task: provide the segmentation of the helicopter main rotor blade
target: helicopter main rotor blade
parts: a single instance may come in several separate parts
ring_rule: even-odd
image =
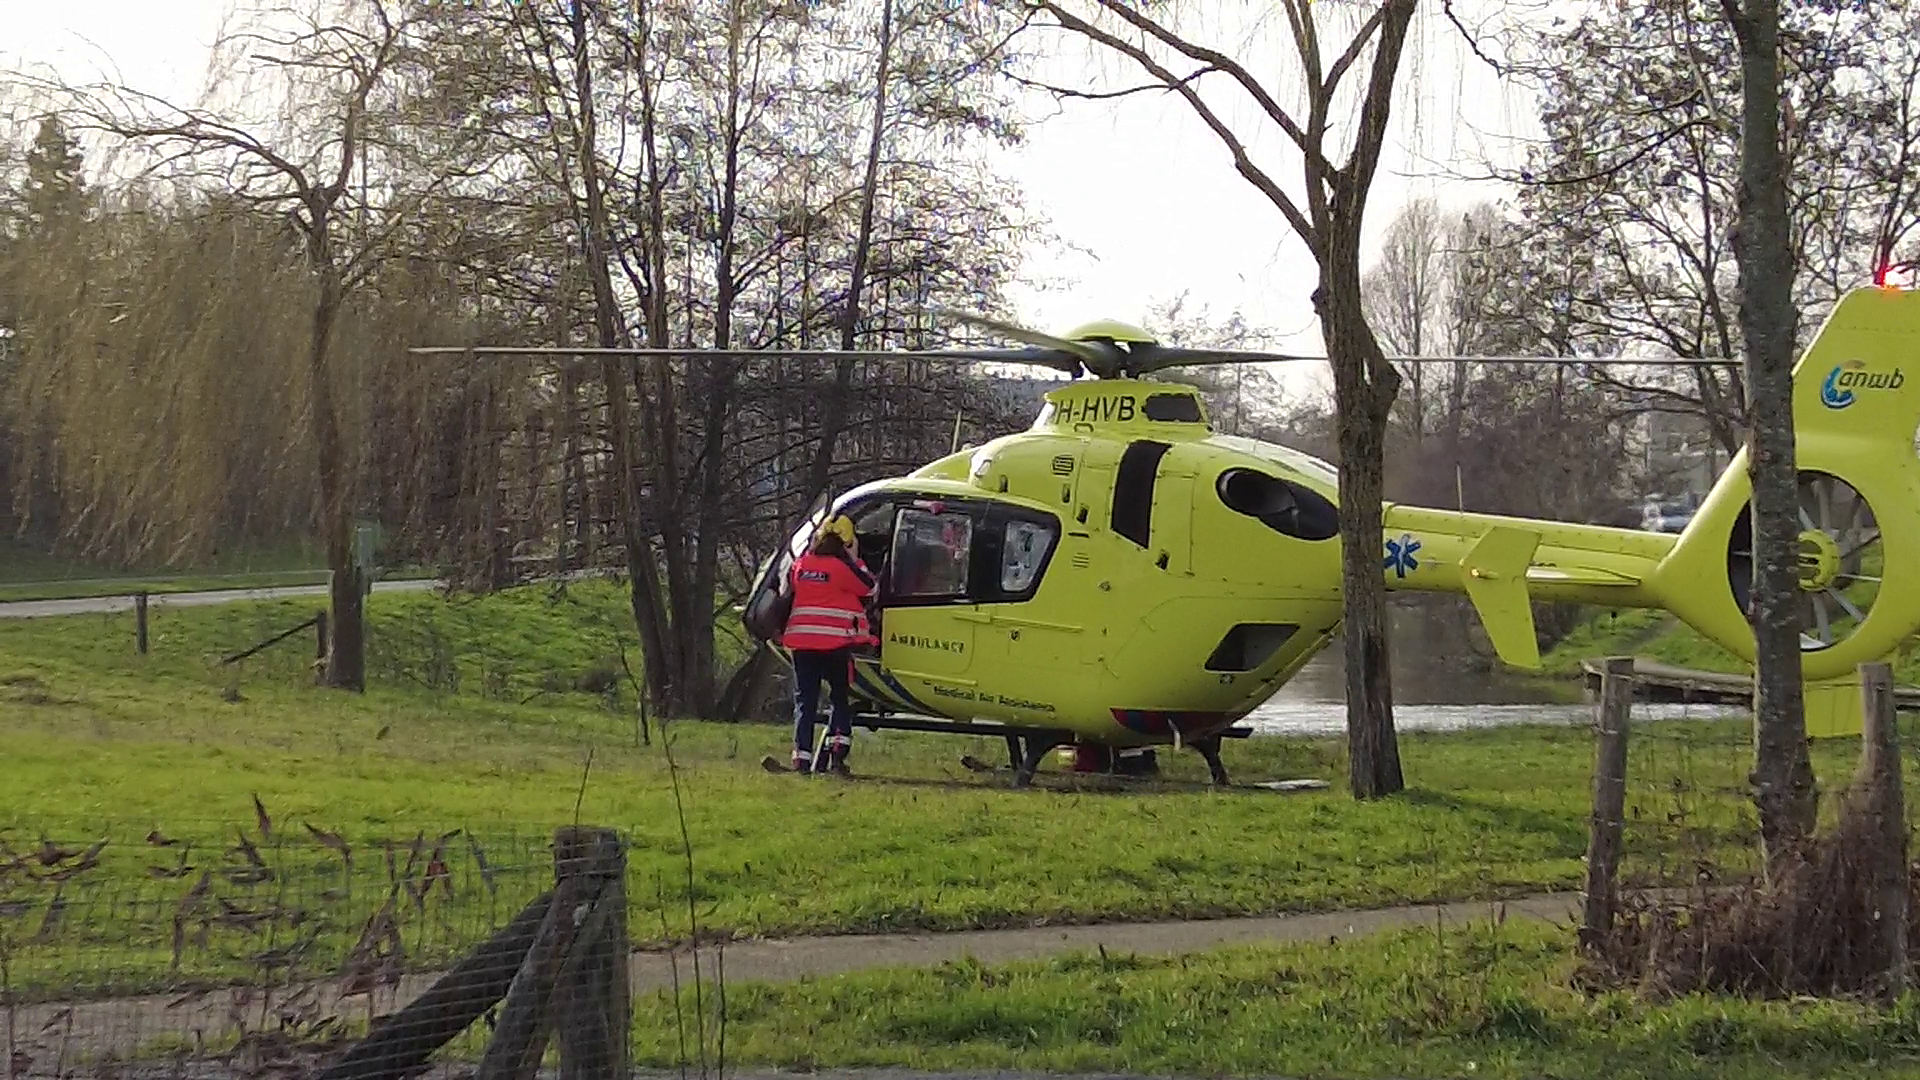
[[[1129,356],[1131,370],[1143,374],[1171,368],[1256,363],[1294,362],[1327,359],[1322,357],[1254,351],[1192,348],[1140,344],[1133,346]]]
[[[1713,357],[1661,357],[1645,358],[1623,357],[1580,357],[1512,355],[1506,356],[1390,356],[1386,358],[1393,363],[1416,364],[1461,363],[1499,365],[1563,365],[1581,367],[1613,366],[1678,367],[1717,367],[1740,366],[1742,361]]]
[[[451,355],[601,357],[615,356],[649,359],[791,359],[825,361],[918,359],[967,363],[994,363],[1043,366],[1078,375],[1079,361],[1050,348],[977,348],[833,350],[768,348],[746,349],[526,346],[418,346],[406,350],[416,355]]]
[[[1106,374],[1116,358],[1113,350],[1088,342],[1068,340],[989,317],[954,309],[936,308],[929,313],[935,316],[969,324],[998,333],[1009,338],[1075,358],[1091,372],[1098,375]]]
[[[1697,368],[1739,366],[1740,362],[1721,358],[1672,358],[1513,356],[1408,356],[1388,355],[1385,359],[1396,364],[1564,365],[1578,367],[1632,366]],[[1142,373],[1180,367],[1279,362],[1329,362],[1327,355],[1264,353],[1260,352],[1159,347],[1136,348],[1133,369]]]
[[[827,361],[913,359],[1042,366],[1076,377],[1083,367],[1097,375],[1110,375],[1122,367],[1137,375],[1171,368],[1258,363],[1329,362],[1326,355],[1188,348],[1135,343],[1126,355],[1094,343],[1068,341],[982,317],[956,316],[1034,342],[1027,348],[967,348],[834,350],[765,348],[745,349],[525,346],[417,346],[406,350],[416,355],[454,355],[594,357],[759,359],[776,358]],[[1739,366],[1741,361],[1715,357],[1686,358],[1580,357],[1508,355],[1502,356],[1389,356],[1385,358],[1396,364],[1559,365],[1582,367],[1628,366],[1694,368]]]

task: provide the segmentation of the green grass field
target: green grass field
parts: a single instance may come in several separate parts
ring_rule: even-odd
[[[659,733],[640,746],[631,688],[618,679],[603,694],[572,690],[587,675],[620,671],[623,611],[616,585],[587,582],[555,596],[535,587],[475,600],[376,594],[371,634],[374,686],[364,697],[319,690],[306,677],[312,644],[302,635],[231,668],[216,661],[311,615],[298,600],[157,612],[150,656],[135,655],[128,614],[0,623],[0,735],[8,748],[7,835],[17,848],[44,835],[82,846],[104,836],[103,868],[120,894],[157,905],[185,888],[156,869],[174,856],[139,843],[150,829],[210,845],[251,826],[256,793],[320,892],[331,864],[298,821],[364,842],[446,833],[522,848],[575,817],[631,831],[637,880],[636,903],[669,900],[666,928],[655,914],[635,923],[649,937],[685,933],[679,819]],[[1302,794],[1187,791],[1124,795],[1092,791],[1012,792],[961,767],[963,752],[998,761],[998,743],[892,732],[859,739],[857,768],[901,781],[815,782],[764,774],[760,757],[786,751],[782,726],[681,723],[672,729],[695,859],[695,907],[712,929],[753,935],[1022,925],[1036,922],[1269,913],[1502,895],[1578,885],[1585,842],[1591,744],[1585,730],[1547,727],[1401,737],[1411,790],[1397,799],[1359,805],[1342,794],[1343,754],[1337,739],[1258,739],[1229,744],[1229,760],[1240,780],[1318,777],[1334,790]],[[1687,828],[1647,827],[1630,840],[1630,869],[1648,876],[1672,871],[1700,845],[1739,860],[1750,825],[1738,793],[1745,758],[1741,724],[1649,727],[1634,749],[1638,809],[1648,822],[1684,810]],[[537,855],[524,856],[528,868],[506,896],[530,896],[544,882]],[[1175,777],[1203,778],[1196,754],[1165,755]],[[1823,746],[1822,775],[1851,767],[1844,750]],[[357,870],[383,880],[384,867],[364,857]],[[139,982],[136,963],[111,980]]]
[[[639,944],[684,938],[694,917],[705,932],[752,935],[943,929],[1326,910],[1578,888],[1583,870],[1593,745],[1587,729],[1546,726],[1400,736],[1410,790],[1397,798],[1360,804],[1346,797],[1339,740],[1260,738],[1228,744],[1235,779],[1323,778],[1323,793],[1210,792],[1193,783],[1116,793],[1062,778],[1025,793],[962,768],[961,754],[1001,760],[998,742],[894,732],[857,737],[854,782],[766,774],[759,758],[784,754],[789,734],[778,724],[677,723],[642,742],[620,652],[639,667],[619,588],[598,582],[472,598],[380,593],[371,600],[370,692],[354,696],[311,686],[312,640],[304,633],[237,666],[217,661],[313,614],[301,600],[155,611],[150,655],[135,655],[131,614],[0,622],[0,745],[7,747],[0,841],[30,857],[46,839],[74,853],[104,839],[97,867],[64,886],[0,876],[0,942],[16,989],[28,998],[155,989],[251,976],[293,945],[304,973],[333,973],[383,909],[394,917],[406,966],[442,964],[502,923],[551,880],[545,843],[554,828],[576,820],[623,829],[631,838],[630,925]],[[1235,954],[1096,972],[1076,961],[997,972],[874,974],[734,994],[738,1061],[1153,1067],[1272,1071],[1289,1062],[1343,1061],[1357,1074],[1412,1066],[1510,1071],[1524,1061],[1576,1076],[1575,1056],[1696,1037],[1662,1011],[1602,1039],[1590,1008],[1552,989],[1565,942],[1541,938],[1453,953],[1403,935],[1398,944]],[[1701,858],[1738,870],[1752,851],[1744,723],[1688,721],[1635,726],[1626,871],[1641,881],[1684,878]],[[1829,788],[1853,769],[1852,746],[1818,743],[1815,766]],[[1295,986],[1306,986],[1230,1009],[1222,987]],[[1830,1019],[1832,1038],[1879,1046],[1866,1020]],[[1163,755],[1174,781],[1205,777],[1196,754]],[[1435,979],[1448,986],[1438,1013],[1406,1004]],[[1803,1029],[1756,1012],[1727,1031]],[[641,1040],[657,1057],[666,1037],[642,1007]],[[203,872],[215,895],[190,912],[181,903]],[[1556,1033],[1547,1049],[1523,1027],[1531,1009]],[[237,850],[244,834],[273,874],[268,881]],[[350,867],[308,825],[350,845]],[[1435,1050],[1436,1040],[1474,1028],[1458,1050]],[[1401,956],[1424,957],[1434,974],[1399,969]],[[690,896],[680,811],[694,859]],[[192,845],[148,845],[150,830]]]
[[[1573,934],[1541,923],[1512,921],[1500,926],[1409,929],[1338,944],[1235,948],[1177,957],[1133,956],[1114,950],[997,967],[955,962],[931,969],[878,971],[786,984],[728,985],[724,1042],[727,1065],[796,1069],[877,1066],[962,1070],[1205,1076],[1579,1078],[1920,1077],[1920,1009],[1913,998],[1891,1011],[1842,1002],[1756,1002],[1695,998],[1659,1005],[1624,992],[1590,996],[1573,989]],[[696,1056],[692,1019],[677,1021],[672,999],[663,992],[636,999],[636,1062],[669,1068]],[[721,1037],[708,1017],[708,1062],[716,1060]],[[678,1016],[690,1018],[694,995],[687,990]]]

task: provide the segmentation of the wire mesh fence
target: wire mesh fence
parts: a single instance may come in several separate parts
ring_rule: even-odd
[[[418,1075],[431,1059],[441,1070],[478,1065],[511,1020],[514,1052],[538,1064],[544,1049],[533,1036],[549,1028],[577,1043],[624,1047],[628,1033],[608,1012],[599,1035],[566,1034],[584,1012],[625,996],[625,837],[593,830],[601,867],[578,868],[584,857],[556,849],[556,834],[417,834],[407,838],[349,837],[310,826],[271,824],[263,811],[254,828],[174,837],[152,831],[130,843],[39,838],[30,845],[0,839],[0,981],[8,1078],[166,1074],[253,1076],[332,1062],[321,1075],[362,1077]]]
[[[1654,890],[1706,887],[1732,882],[1761,871],[1761,838],[1752,776],[1755,748],[1752,713],[1723,703],[1654,701],[1647,686],[1637,686],[1628,722],[1622,884]],[[1862,749],[1859,736],[1812,740],[1811,745],[1821,820],[1831,824],[1842,805]],[[1901,713],[1897,721],[1906,776],[1920,776],[1920,713]],[[1903,812],[1909,831],[1920,825],[1920,813],[1910,801]]]
[[[1862,667],[1865,729],[1853,738],[1810,739],[1809,754],[1816,783],[1811,820],[1770,838],[1763,836],[1757,801],[1756,733],[1751,715],[1679,725],[1646,723],[1656,711],[1670,719],[1675,709],[1648,702],[1652,684],[1624,668],[1607,676],[1627,706],[1603,698],[1596,711],[1597,747],[1583,937],[1591,963],[1583,977],[1597,985],[1633,984],[1644,992],[1681,994],[1701,990],[1783,997],[1812,994],[1877,992],[1912,964],[1907,936],[1897,941],[1878,937],[1888,925],[1905,926],[1920,910],[1907,896],[1920,884],[1920,867],[1909,861],[1915,812],[1902,793],[1920,760],[1920,724],[1897,714],[1890,670],[1883,664]]]

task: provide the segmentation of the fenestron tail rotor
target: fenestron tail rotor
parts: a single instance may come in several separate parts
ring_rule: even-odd
[[[1830,649],[1854,633],[1870,614],[1882,584],[1884,554],[1879,524],[1871,506],[1856,488],[1838,477],[1821,471],[1801,470],[1798,483],[1799,573],[1802,601],[1802,651]],[[1728,573],[1734,596],[1744,610],[1749,602],[1753,561],[1752,550],[1751,501],[1741,509],[1730,534],[1728,548]]]

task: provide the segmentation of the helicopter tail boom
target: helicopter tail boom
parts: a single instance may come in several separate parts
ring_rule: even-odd
[[[1675,541],[1673,535],[1390,504],[1385,513],[1386,538],[1384,564],[1389,589],[1460,593],[1468,597],[1501,661],[1520,668],[1539,668],[1540,659],[1531,605],[1533,601],[1564,601],[1627,607],[1660,607],[1649,581]]]
[[[1854,291],[1840,300],[1794,369],[1803,677],[1806,681],[1809,733],[1832,736],[1859,732],[1858,664],[1891,660],[1920,630],[1920,575],[1905,572],[1920,562],[1920,369],[1909,376],[1901,364],[1920,355],[1920,293],[1876,287]],[[1754,635],[1748,620],[1754,567],[1748,453],[1742,448],[1722,472],[1691,521],[1678,535],[1495,517],[1398,506],[1386,507],[1385,569],[1389,588],[1460,592],[1469,596],[1502,660],[1524,668],[1540,664],[1529,603],[1534,600],[1566,600],[1612,607],[1665,609],[1743,661],[1754,662]]]

